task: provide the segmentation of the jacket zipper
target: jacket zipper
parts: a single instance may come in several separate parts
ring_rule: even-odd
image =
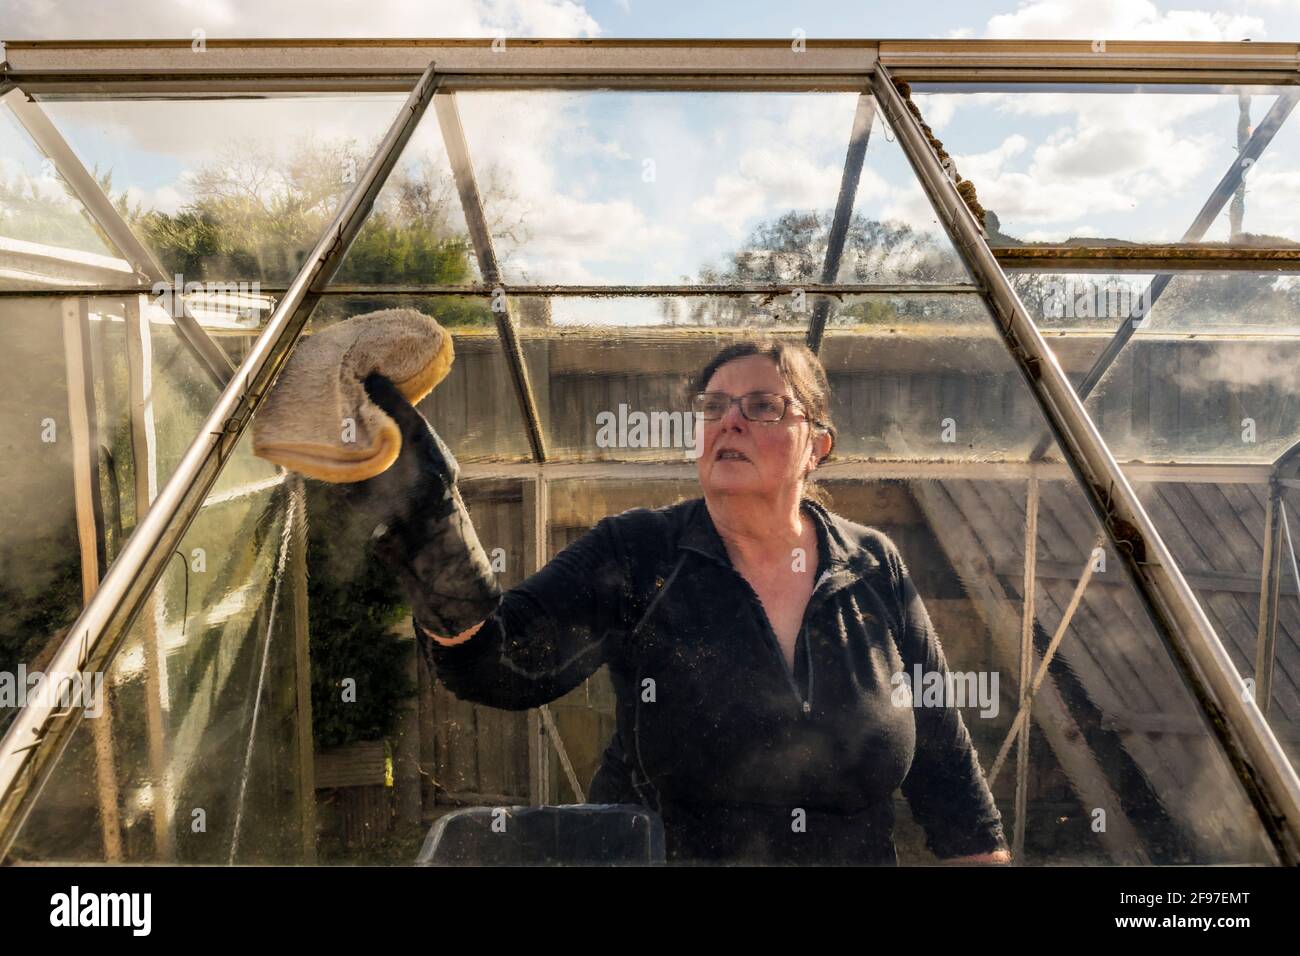
[[[810,647],[806,635],[808,619],[818,601],[820,584],[831,574],[827,570],[816,583],[807,603],[796,640],[796,647],[802,640],[808,680],[808,695],[806,699],[800,692],[792,669],[785,660],[773,628],[760,599],[748,581],[736,570],[736,575],[745,585],[758,612],[764,627],[765,637],[770,648],[774,653],[803,716],[811,714],[813,683],[813,671]]]

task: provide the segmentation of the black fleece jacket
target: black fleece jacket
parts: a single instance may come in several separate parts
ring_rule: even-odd
[[[458,697],[516,711],[556,700],[608,663],[617,699],[617,730],[592,784],[592,803],[639,803],[661,812],[670,861],[895,864],[893,794],[900,786],[934,853],[945,858],[1006,848],[1000,817],[958,708],[901,703],[893,675],[947,672],[941,645],[895,545],[883,532],[843,519],[807,498],[802,506],[816,521],[819,545],[817,580],[797,642],[792,674],[756,593],[731,562],[702,497],[666,507],[633,509],[604,519],[533,575],[503,595],[496,609],[472,639],[447,647],[420,635],[421,644],[438,678]]]

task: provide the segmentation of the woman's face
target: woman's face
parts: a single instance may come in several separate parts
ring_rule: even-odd
[[[744,417],[738,404],[732,404],[721,419],[714,421],[696,420],[699,481],[706,494],[741,494],[774,497],[785,487],[794,486],[817,461],[818,457],[810,441],[811,427],[800,406],[791,406],[779,422],[753,422]],[[752,355],[731,360],[717,369],[705,387],[707,392],[722,392],[734,398],[753,392],[766,392],[794,398],[792,391],[782,377],[775,363],[765,356]],[[723,457],[723,452],[738,453],[741,457]]]

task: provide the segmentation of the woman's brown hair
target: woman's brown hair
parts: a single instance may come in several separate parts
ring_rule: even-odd
[[[833,452],[836,435],[836,429],[830,418],[830,391],[827,376],[819,359],[806,345],[775,338],[742,340],[729,344],[712,357],[699,373],[686,384],[685,397],[688,405],[694,395],[705,390],[714,373],[723,365],[733,360],[753,355],[760,355],[773,361],[787,385],[801,405],[813,429],[826,431],[831,437],[831,449],[818,462],[824,462]],[[830,504],[830,496],[813,477],[806,477],[802,494],[827,508]]]

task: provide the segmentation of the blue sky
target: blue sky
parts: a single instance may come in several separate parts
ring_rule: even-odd
[[[533,93],[462,96],[461,114],[493,217],[526,224],[527,242],[499,238],[508,282],[672,283],[739,248],[752,227],[792,209],[828,209],[833,205],[855,103],[854,95]],[[187,2],[0,0],[0,36],[186,36],[200,25],[210,36],[445,35],[521,35],[785,37],[800,29],[809,37],[1004,36],[1263,40],[1300,39],[1300,0],[1181,5],[1132,0],[1035,0],[1025,3],[663,3],[550,0],[408,3],[372,0],[366,4],[291,0],[271,6],[249,0],[194,0]],[[1234,155],[1237,98],[1229,90],[1194,94],[917,94],[927,119],[1008,232],[1032,240],[1097,234],[1144,240],[1177,240]],[[386,127],[402,97],[367,96],[323,101],[50,103],[47,110],[87,165],[115,169],[115,184],[146,205],[174,212],[188,197],[187,177],[237,137],[275,151],[299,136],[373,138]],[[1246,230],[1300,238],[1300,133],[1294,116],[1249,177]],[[900,221],[941,235],[908,167],[877,119],[857,208],[868,217]],[[408,157],[426,157],[445,170],[445,155],[431,116],[408,146]],[[0,157],[0,175],[41,177],[12,154]],[[1251,103],[1252,122],[1262,117],[1276,93],[1258,90]],[[1222,216],[1208,238],[1226,237]]]
[[[811,37],[912,38],[1025,34],[1060,38],[1088,36],[1100,21],[1117,30],[1127,26],[1126,34],[1114,33],[1107,38],[1122,39],[1142,32],[1145,38],[1189,38],[1188,31],[1206,28],[1217,17],[1229,33],[1211,39],[1293,40],[1300,36],[1300,4],[1284,2],[1149,3],[1068,3],[960,2],[932,3],[854,2],[850,0],[818,0],[797,3],[763,0],[741,4],[599,0],[585,5],[606,35],[633,37],[676,36],[760,37],[789,36],[792,29],[801,28]],[[1197,24],[1204,14],[1205,26]]]
[[[433,0],[413,4],[407,0],[280,0],[273,4],[249,0],[0,0],[0,38],[186,36],[197,26],[214,36],[491,36],[500,31],[519,36],[708,37],[786,37],[799,28],[810,37],[882,37],[1013,36],[1158,39],[1296,40],[1300,35],[1300,0],[1227,0],[1168,2],[1149,0],[971,0],[964,2],[899,3],[876,0],[815,0],[808,2],[757,0],[705,3],[692,0]]]

